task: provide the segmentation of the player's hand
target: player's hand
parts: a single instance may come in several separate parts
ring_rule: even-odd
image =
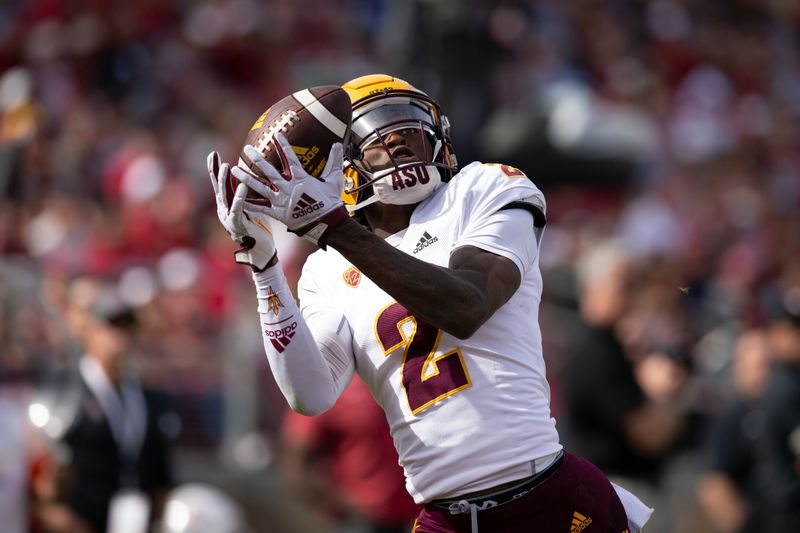
[[[277,134],[275,139],[284,155],[284,164],[288,166],[290,178],[285,177],[276,168],[266,161],[260,152],[251,146],[245,146],[244,151],[260,172],[275,186],[276,190],[258,180],[246,170],[239,167],[232,168],[233,175],[241,182],[245,184],[258,194],[269,200],[271,206],[259,206],[248,204],[248,212],[255,211],[269,216],[285,224],[290,231],[306,238],[324,248],[325,234],[348,217],[341,197],[344,186],[343,171],[343,148],[341,143],[335,143],[331,148],[326,165],[318,179],[308,174],[302,166],[288,141],[283,135]]]
[[[207,159],[208,170],[214,191],[216,201],[217,215],[222,225],[233,240],[242,247],[235,252],[234,256],[237,263],[250,265],[254,270],[260,272],[278,262],[272,235],[262,217],[257,213],[245,212],[245,200],[248,190],[247,186],[243,182],[239,184],[229,206],[226,197],[226,185],[229,177],[230,165],[226,163],[221,164],[219,154],[215,151],[210,153]]]

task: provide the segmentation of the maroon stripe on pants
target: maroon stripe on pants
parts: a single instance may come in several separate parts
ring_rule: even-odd
[[[627,529],[627,519],[623,506],[606,476],[596,466],[584,459],[565,452],[563,464],[541,484],[519,499],[501,506],[478,512],[478,532],[483,533],[565,533],[585,531],[589,533],[624,533]],[[429,504],[425,506],[416,521],[414,533],[471,533],[470,514],[451,515],[449,511]]]

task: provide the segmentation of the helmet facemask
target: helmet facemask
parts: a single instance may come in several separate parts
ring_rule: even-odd
[[[376,201],[401,204],[417,203],[432,193],[440,182],[448,180],[456,170],[456,163],[449,140],[449,125],[435,102],[418,92],[398,90],[380,92],[354,104],[351,143],[345,164],[345,198],[349,201],[348,210],[354,211]],[[392,155],[392,148],[387,141],[391,133],[405,130],[414,130],[421,138],[424,154],[417,154],[420,159],[402,161]],[[379,169],[370,168],[363,158],[364,150],[380,149],[385,150],[389,164]],[[404,184],[412,186],[415,190],[404,191]]]

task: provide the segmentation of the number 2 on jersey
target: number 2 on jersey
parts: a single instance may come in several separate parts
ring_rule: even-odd
[[[416,317],[396,301],[382,310],[377,317],[375,327],[376,337],[383,349],[385,355],[388,355],[400,346],[404,347],[402,369],[402,382],[412,414],[417,414],[439,400],[471,386],[471,381],[460,350],[456,348],[437,356],[437,351],[442,331],[424,322]]]

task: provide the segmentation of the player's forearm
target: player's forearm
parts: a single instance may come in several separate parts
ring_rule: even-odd
[[[331,407],[339,395],[337,384],[329,367],[307,325],[301,316],[279,265],[253,275],[257,290],[259,315],[264,346],[272,373],[281,391],[292,409],[304,415],[317,415]]]
[[[480,288],[479,274],[466,270],[458,271],[424,262],[396,249],[352,220],[348,220],[328,236],[327,245],[333,247],[375,283],[410,311],[430,324],[460,338],[467,338],[490,317],[493,310],[490,300]]]

